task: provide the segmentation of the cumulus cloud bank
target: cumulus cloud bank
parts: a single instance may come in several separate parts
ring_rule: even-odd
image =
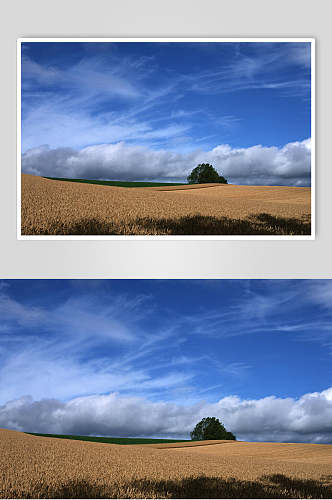
[[[311,139],[306,140],[289,143],[282,147],[266,147],[259,145],[246,148],[233,148],[228,145],[220,145],[207,152],[200,150],[184,153],[162,150],[155,150],[140,146],[128,145],[123,142],[90,146],[77,151],[71,148],[58,148],[52,149],[46,145],[30,149],[22,155],[22,171],[29,174],[54,177],[121,180],[155,180],[184,181],[193,168],[200,163],[209,162],[233,184],[309,186],[311,177]]]
[[[228,429],[235,433],[239,440],[297,442],[332,443],[332,388],[319,392],[305,394],[298,399],[290,398],[280,398],[273,396],[255,400],[242,400],[236,396],[228,396],[213,404],[202,402],[192,405],[183,406],[167,402],[153,402],[137,397],[124,397],[115,393],[76,398],[66,402],[53,399],[45,399],[36,402],[29,396],[8,402],[0,407],[0,426],[21,431],[90,435],[131,436],[166,436],[178,438],[189,438],[189,433],[200,419],[207,416],[214,416],[220,419]]]

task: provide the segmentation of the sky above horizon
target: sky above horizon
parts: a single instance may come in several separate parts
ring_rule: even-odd
[[[189,433],[200,419],[207,416],[216,416],[241,440],[332,443],[332,373],[331,366],[332,344],[332,280],[3,280],[0,289],[0,308],[2,320],[0,331],[0,427],[33,432],[91,435],[131,436],[189,438]]]
[[[311,59],[309,42],[256,43],[234,42],[163,42],[73,43],[65,42],[22,42],[22,171],[36,175],[121,180],[151,180],[184,181],[196,164],[209,162],[233,184],[249,184],[310,185],[311,149],[310,86]]]

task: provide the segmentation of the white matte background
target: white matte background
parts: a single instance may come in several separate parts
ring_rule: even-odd
[[[332,165],[331,161],[332,137],[330,128],[332,76],[332,34],[331,25],[332,3],[325,0],[185,0],[95,0],[91,2],[80,0],[7,0],[2,4],[0,58],[1,63],[0,122],[1,152],[0,211],[1,231],[0,278],[250,278],[332,278]],[[22,37],[312,37],[316,40],[316,241],[176,241],[172,240],[84,241],[35,241],[17,241],[16,236],[16,39]]]

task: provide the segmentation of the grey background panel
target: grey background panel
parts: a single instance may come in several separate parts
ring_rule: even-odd
[[[332,34],[330,29],[331,3],[326,1],[288,0],[236,0],[230,1],[164,0],[97,0],[93,2],[31,0],[27,2],[13,0],[4,4],[0,33],[1,39],[0,50],[2,70],[1,87],[1,143],[2,155],[0,193],[1,239],[0,278],[199,278],[245,278],[287,278],[332,278],[331,256],[332,252],[331,207],[332,168],[330,159],[331,139],[330,125],[332,76],[330,60],[332,48]],[[95,241],[37,240],[21,241],[16,240],[16,39],[20,37],[312,37],[316,38],[316,241],[310,241],[231,241],[159,240]]]

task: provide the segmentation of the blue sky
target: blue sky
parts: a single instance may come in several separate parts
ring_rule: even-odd
[[[234,183],[308,185],[310,181],[310,70],[310,43],[301,42],[259,43],[188,43],[125,42],[109,43],[23,42],[22,47],[22,171],[38,175],[49,175],[136,180],[183,180],[199,161],[210,161]]]
[[[127,280],[8,280],[1,283],[0,310],[2,315],[0,362],[0,426],[32,431],[125,436],[131,435],[188,437],[193,425],[205,416],[218,416],[239,438],[250,440],[332,442],[331,418],[332,414],[332,280]]]

